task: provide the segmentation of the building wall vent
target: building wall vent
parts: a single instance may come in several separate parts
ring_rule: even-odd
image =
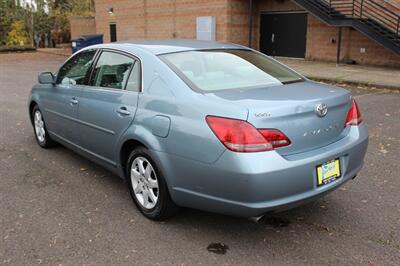
[[[197,40],[214,41],[216,40],[216,18],[212,16],[203,16],[201,17],[197,17],[196,20],[196,32]]]

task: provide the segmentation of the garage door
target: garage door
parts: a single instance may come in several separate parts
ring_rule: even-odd
[[[268,55],[289,57],[304,58],[306,50],[307,20],[307,13],[303,12],[291,12],[287,13],[269,13],[261,15],[260,36],[260,51]]]

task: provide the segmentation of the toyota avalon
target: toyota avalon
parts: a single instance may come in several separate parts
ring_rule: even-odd
[[[172,41],[150,41],[104,44],[88,47],[72,55],[61,67],[57,73],[45,72],[39,75],[39,83],[33,87],[29,100],[28,107],[37,142],[44,149],[59,143],[101,165],[125,179],[134,203],[146,217],[156,220],[167,219],[182,206],[242,217],[257,217],[269,212],[285,210],[316,199],[337,188],[356,176],[362,166],[368,143],[368,134],[357,104],[350,92],[344,89],[311,81],[266,55],[243,46],[214,42],[176,40]]]

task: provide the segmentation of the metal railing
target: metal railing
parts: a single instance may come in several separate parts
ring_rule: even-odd
[[[330,11],[332,16],[336,16],[340,15],[348,18],[366,20],[370,20],[382,26],[391,31],[395,34],[397,39],[400,40],[400,9],[394,6],[390,9],[383,4],[373,0],[355,0],[351,1],[341,0],[321,0],[324,2],[330,7]]]

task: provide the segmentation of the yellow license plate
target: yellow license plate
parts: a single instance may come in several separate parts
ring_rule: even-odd
[[[332,182],[339,178],[341,175],[340,163],[339,159],[335,159],[335,160],[330,161],[323,164],[319,166],[317,166],[317,178],[318,186],[321,186]]]

